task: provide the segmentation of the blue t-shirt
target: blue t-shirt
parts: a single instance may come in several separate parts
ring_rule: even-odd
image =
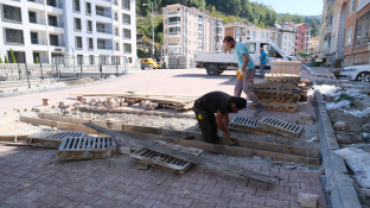
[[[266,51],[262,51],[261,56],[262,59],[261,64],[266,64],[267,62],[267,57],[266,59],[267,56],[265,52]]]
[[[243,54],[246,54],[248,56],[249,60],[248,64],[246,68],[247,69],[254,69],[255,67],[254,63],[249,54],[248,48],[247,48],[245,44],[238,42],[237,42],[234,50],[233,48],[232,51],[234,54],[238,63],[239,69],[242,69],[243,63],[244,61]]]

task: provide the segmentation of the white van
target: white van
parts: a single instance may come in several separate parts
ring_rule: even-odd
[[[222,74],[224,70],[237,70],[238,66],[234,54],[229,54],[214,52],[199,52],[195,55],[194,60],[198,66],[202,66],[205,67],[208,75],[218,75]],[[246,45],[249,51],[251,59],[252,59],[256,66],[256,74],[260,74],[259,67],[261,53],[260,55],[260,48],[263,47],[267,55],[268,62],[265,69],[270,69],[271,62],[276,60],[293,61],[298,61],[295,57],[284,54],[274,43],[267,41],[250,40],[242,41],[242,43]]]

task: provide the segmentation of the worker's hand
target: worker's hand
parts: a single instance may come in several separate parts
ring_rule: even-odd
[[[231,133],[227,132],[223,134],[223,137],[230,141],[231,141],[230,134]]]
[[[237,70],[236,75],[237,76],[241,73],[239,72],[241,71]]]
[[[242,80],[244,76],[243,74],[239,74],[237,75],[238,79],[238,80]]]

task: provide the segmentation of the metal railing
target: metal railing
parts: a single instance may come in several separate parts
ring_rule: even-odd
[[[50,45],[53,46],[55,46],[64,47],[65,45],[66,44],[62,41],[58,42],[54,41],[50,41]]]
[[[40,4],[44,4],[44,0],[28,0],[28,2],[31,2]]]
[[[18,17],[14,14],[10,14],[12,13],[5,12],[3,15],[4,20],[14,22],[21,23],[21,19],[19,15]]]
[[[63,28],[64,27],[64,23],[59,21],[48,21],[48,25],[51,26]]]
[[[180,43],[178,42],[173,42],[171,43],[167,44],[169,45],[180,45]]]
[[[97,48],[98,46],[98,49],[108,50],[112,50],[112,45],[106,44],[98,44]]]
[[[370,42],[370,37],[366,37],[362,38],[356,39],[355,44],[356,47],[366,45]]]
[[[46,39],[32,38],[31,39],[31,44],[40,45],[47,45],[47,43],[48,43]]]
[[[43,25],[46,25],[46,20],[41,18],[29,17],[29,22],[31,23]]]
[[[47,5],[58,8],[61,8],[62,10],[63,6],[63,2],[61,0],[55,1],[51,1],[47,0]]]
[[[171,12],[167,14],[169,15],[181,15],[180,12],[181,11],[175,11],[177,12]]]
[[[107,12],[96,10],[96,15],[106,17],[111,18],[111,13],[109,12]]]
[[[97,26],[97,32],[109,34],[112,34],[112,30],[103,28],[98,28]]]
[[[23,44],[24,43],[22,38],[18,37],[6,37],[6,42],[8,43]]]
[[[178,20],[175,21],[171,21],[170,23],[170,20],[168,24],[170,25],[179,24],[182,22]]]
[[[179,32],[169,32],[169,36],[174,36],[177,35],[175,36],[180,35],[182,34]]]

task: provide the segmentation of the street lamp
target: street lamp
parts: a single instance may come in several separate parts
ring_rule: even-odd
[[[153,3],[151,3],[152,9],[152,39],[153,43],[152,48],[152,53],[154,57],[154,16],[153,7]],[[142,4],[142,6],[145,6],[150,4]]]

